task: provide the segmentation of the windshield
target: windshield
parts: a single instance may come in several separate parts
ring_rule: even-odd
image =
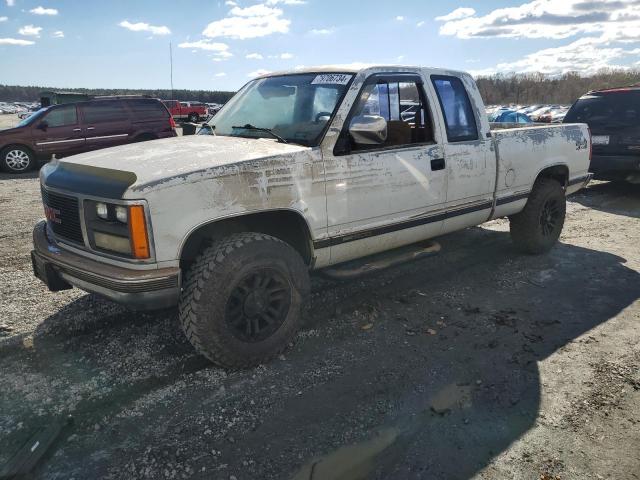
[[[261,138],[272,138],[269,132],[255,129],[268,129],[288,142],[311,146],[317,145],[327,125],[342,97],[353,75],[347,74],[298,74],[294,75],[278,76],[254,80],[245,86],[209,123],[216,135]],[[203,129],[203,133],[209,133],[212,129]]]
[[[586,123],[590,125],[608,125],[613,124],[636,125],[640,119],[640,93],[636,92],[617,92],[606,94],[592,94],[584,96],[575,103],[565,117],[564,123]]]
[[[46,108],[41,108],[41,109],[37,111],[20,121],[17,125],[17,127],[21,127],[29,125],[35,121],[42,116],[42,114],[48,109]]]

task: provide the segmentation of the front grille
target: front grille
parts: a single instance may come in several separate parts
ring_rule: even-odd
[[[58,194],[41,189],[43,201],[47,215],[48,224],[56,236],[69,241],[81,244],[84,244],[80,221],[79,203],[77,198],[65,195]]]

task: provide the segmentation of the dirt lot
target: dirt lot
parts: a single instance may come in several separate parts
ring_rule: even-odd
[[[361,479],[640,479],[640,187],[596,184],[570,199],[568,220],[560,243],[550,254],[538,257],[517,255],[510,244],[507,221],[502,220],[441,238],[442,254],[356,281],[336,283],[316,278],[303,327],[292,347],[275,362],[250,371],[227,372],[214,368],[194,353],[180,331],[174,310],[153,314],[136,313],[76,290],[53,294],[32,277],[29,256],[32,224],[42,216],[36,176],[0,176],[0,211],[4,223],[0,232],[0,276],[2,283],[0,331],[0,466],[37,431],[71,415],[73,424],[64,428],[50,451],[34,470],[33,478],[78,478]]]
[[[0,114],[0,130],[15,127],[20,121],[18,114]]]

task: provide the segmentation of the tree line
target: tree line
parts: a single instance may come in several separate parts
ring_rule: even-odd
[[[199,101],[207,103],[225,103],[236,92],[196,90],[177,89],[172,91],[169,89],[102,89],[72,88],[58,88],[34,86],[27,86],[5,85],[0,84],[0,101],[34,102],[40,100],[40,93],[44,91],[61,91],[78,93],[82,93],[90,95],[148,95],[155,98],[168,99],[174,99],[188,101]]]
[[[539,73],[499,75],[477,78],[478,86],[486,104],[571,104],[582,95],[591,90],[640,84],[640,69],[605,69],[588,76],[573,72],[558,76],[550,76]],[[96,89],[74,88],[58,89],[49,87],[0,85],[0,101],[22,101],[27,102],[38,101],[40,92],[54,90],[84,93],[91,95],[130,95],[134,94],[147,95],[158,98],[198,101],[209,103],[225,103],[235,92],[179,89],[172,91],[168,89]]]
[[[564,74],[560,76],[550,76],[538,73],[524,74],[498,75],[477,78],[477,84],[486,104],[490,105],[501,104],[571,104],[578,98],[589,91],[599,89],[628,86],[640,83],[640,70],[636,69],[623,70],[619,69],[604,69],[594,74],[587,76],[574,72]]]

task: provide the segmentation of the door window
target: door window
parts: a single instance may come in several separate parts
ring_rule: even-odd
[[[69,106],[58,107],[52,110],[47,114],[43,120],[46,122],[48,127],[59,127],[73,125],[77,124],[77,113],[75,105],[67,105]]]
[[[374,115],[383,117],[387,123],[387,139],[382,145],[366,145],[352,144],[352,150],[377,149],[381,148],[434,142],[434,131],[422,85],[414,81],[383,81],[365,86],[356,105],[352,118],[364,115]]]
[[[478,139],[478,132],[473,110],[466,90],[461,80],[457,77],[439,76],[432,76],[432,81],[438,96],[445,121],[448,141],[453,142],[476,140]]]
[[[123,121],[128,119],[128,115],[121,102],[113,101],[97,101],[83,105],[83,111],[85,122],[91,124],[109,122]]]

